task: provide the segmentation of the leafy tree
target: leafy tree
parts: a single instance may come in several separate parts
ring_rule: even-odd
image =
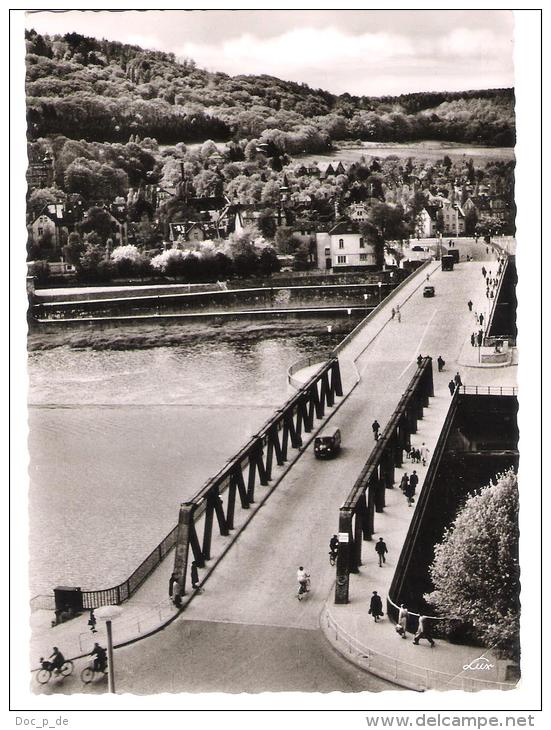
[[[269,276],[271,273],[280,271],[281,266],[275,251],[271,246],[266,246],[261,252],[258,263],[259,273]]]
[[[84,234],[93,232],[97,234],[101,242],[105,244],[108,238],[112,235],[113,229],[113,222],[109,214],[102,208],[93,205],[86,213],[84,219],[79,225],[80,232]]]
[[[475,235],[476,231],[478,219],[477,213],[475,209],[472,208],[466,211],[465,218],[465,233],[470,236]]]
[[[485,487],[478,493],[469,497],[450,528],[445,532],[442,542],[435,547],[435,556],[430,573],[435,590],[426,597],[441,615],[461,619],[473,637],[515,659],[519,658],[520,577],[518,551],[518,478],[512,469],[497,476],[496,482]]]
[[[80,264],[81,257],[85,250],[85,246],[78,232],[73,232],[69,234],[67,243],[63,249],[63,254],[66,262],[73,265],[78,268]]]
[[[376,261],[376,265],[378,268],[382,268],[384,261],[384,239],[380,232],[373,224],[368,221],[363,221],[359,223],[359,230],[369,246],[373,246]]]

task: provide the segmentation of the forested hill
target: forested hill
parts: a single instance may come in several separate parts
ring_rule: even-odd
[[[200,142],[207,140],[239,140],[261,138],[272,141],[288,153],[320,152],[329,148],[333,140],[403,141],[429,139],[512,147],[515,140],[513,89],[441,93],[420,93],[389,97],[358,97],[347,94],[338,96],[322,90],[268,76],[232,76],[200,70],[192,60],[177,61],[173,54],[145,50],[140,47],[86,37],[75,33],[50,37],[27,31],[27,80],[28,134],[30,139],[58,135],[91,141],[126,142],[131,135],[154,138],[161,144]]]

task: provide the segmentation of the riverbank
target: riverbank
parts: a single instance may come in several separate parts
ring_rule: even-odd
[[[124,329],[82,330],[61,329],[56,333],[35,331],[28,335],[28,351],[32,352],[67,347],[76,350],[88,348],[95,350],[110,350],[143,349],[166,346],[193,345],[205,340],[214,339],[220,343],[235,344],[256,341],[260,338],[281,338],[298,337],[313,330],[320,331],[326,330],[325,317],[320,320],[307,322],[303,319],[289,317],[284,320],[253,322],[249,320],[231,320],[223,322],[186,322],[162,323],[157,321],[150,324],[128,324]],[[332,330],[328,337],[328,344],[332,347],[352,329],[360,315],[340,321],[328,317]]]

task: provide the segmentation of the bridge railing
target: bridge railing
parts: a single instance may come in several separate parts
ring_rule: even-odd
[[[413,664],[384,654],[370,648],[346,631],[336,620],[327,607],[321,616],[321,626],[325,635],[332,645],[342,654],[349,657],[351,661],[373,674],[380,677],[417,691],[424,691],[432,689],[447,690],[477,691],[484,690],[510,690],[515,688],[514,683],[483,680],[460,674],[453,675]]]
[[[462,386],[456,390],[460,393],[470,395],[489,395],[512,396],[517,396],[517,386],[486,386],[477,385],[475,386]]]
[[[338,355],[359,333],[367,324],[371,322],[378,313],[391,301],[410,283],[412,278],[420,272],[424,270],[433,262],[429,259],[401,282],[386,296],[384,300],[377,305],[348,335],[344,337],[342,341],[334,348],[333,353],[334,356]]]
[[[180,509],[174,566],[174,572],[184,594],[188,572],[190,554],[198,568],[204,567],[207,561],[211,559],[211,547],[216,519],[219,536],[227,537],[235,527],[235,517],[236,509],[248,510],[255,501],[257,486],[268,486],[272,479],[275,466],[283,466],[288,459],[290,449],[300,449],[303,443],[302,434],[313,431],[315,420],[324,417],[326,408],[334,405],[335,397],[343,395],[338,358],[332,358],[322,366],[313,375],[217,474],[210,479],[192,499],[182,504]],[[198,534],[201,520],[202,535]]]
[[[387,488],[392,488],[395,480],[395,469],[403,464],[403,453],[410,445],[411,434],[417,432],[417,421],[423,417],[423,410],[429,403],[429,398],[434,395],[433,386],[432,359],[426,356],[421,361],[407,388],[379,438],[347,498],[340,509],[339,518],[339,546],[337,560],[337,575],[335,591],[335,603],[348,603],[349,581],[349,574],[358,572],[362,555],[362,540],[370,540],[375,531],[374,518],[375,512],[383,512],[385,505],[385,492]]]
[[[332,358],[317,370],[307,382],[274,414],[236,455],[226,462],[223,468],[202,487],[192,500],[181,505],[179,522],[149,554],[125,581],[110,588],[82,591],[83,608],[87,609],[124,602],[132,596],[175,546],[181,549],[176,555],[175,572],[179,569],[180,583],[184,591],[187,566],[187,557],[190,546],[198,567],[203,567],[210,556],[214,516],[218,521],[221,535],[227,536],[233,528],[237,496],[242,509],[248,509],[255,500],[255,489],[257,485],[267,486],[271,479],[274,466],[283,464],[287,461],[290,449],[299,449],[303,444],[302,434],[313,431],[315,420],[323,418],[327,407],[333,407],[336,396],[343,396],[338,359]],[[54,609],[54,596],[35,596],[31,602],[31,610]],[[199,540],[195,524],[203,517],[203,538]],[[185,567],[180,563],[185,553]],[[224,506],[222,498],[224,494],[227,500]]]

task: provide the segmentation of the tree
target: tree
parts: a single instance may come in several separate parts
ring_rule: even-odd
[[[66,197],[65,193],[57,188],[39,188],[34,190],[29,197],[27,208],[32,217],[38,215],[43,209],[47,205],[65,201]]]
[[[470,236],[472,236],[476,233],[476,229],[478,221],[478,216],[476,211],[474,208],[470,208],[465,214],[465,233]]]
[[[363,221],[359,223],[359,230],[368,245],[373,247],[376,261],[377,268],[382,269],[384,261],[384,239],[378,229],[373,224],[368,221]]]
[[[84,219],[79,225],[80,233],[88,233],[95,232],[104,244],[112,234],[113,230],[113,222],[108,212],[100,207],[92,206],[85,214]]]
[[[445,533],[442,542],[435,547],[435,557],[429,571],[435,590],[426,597],[441,615],[460,619],[474,638],[514,659],[519,657],[519,635],[520,591],[518,545],[518,491],[517,476],[511,468],[476,494],[470,495],[452,525]]]
[[[67,243],[63,248],[63,254],[66,262],[75,266],[78,268],[80,265],[80,260],[85,248],[85,247],[78,232],[73,232],[69,234]]]
[[[259,273],[269,276],[271,273],[280,271],[281,266],[275,251],[271,246],[266,246],[261,252],[258,263],[259,269]]]

